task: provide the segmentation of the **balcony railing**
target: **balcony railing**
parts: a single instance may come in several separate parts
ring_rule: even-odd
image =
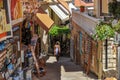
[[[89,34],[91,35],[94,34],[96,25],[101,21],[98,20],[101,20],[94,17],[92,17],[85,13],[83,13],[79,11],[73,10],[72,13],[72,21],[73,21],[78,25]]]

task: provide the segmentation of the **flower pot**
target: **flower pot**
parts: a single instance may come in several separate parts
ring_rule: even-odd
[[[80,8],[80,12],[84,12],[85,10],[85,8]]]

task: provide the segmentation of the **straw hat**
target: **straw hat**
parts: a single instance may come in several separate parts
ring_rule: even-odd
[[[60,45],[60,42],[58,41],[55,43]]]

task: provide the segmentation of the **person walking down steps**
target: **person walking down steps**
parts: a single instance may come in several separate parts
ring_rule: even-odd
[[[54,46],[54,57],[55,55],[57,62],[59,59],[61,50],[60,46],[60,42],[59,44],[58,40]]]

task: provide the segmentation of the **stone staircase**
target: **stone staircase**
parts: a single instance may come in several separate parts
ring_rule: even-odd
[[[74,62],[71,62],[70,58],[66,59],[68,58],[60,58],[62,59],[59,63],[64,66],[61,66],[61,80],[96,80],[93,78],[91,78],[88,76],[83,72],[83,68],[79,67],[81,66],[79,65],[74,64]]]
[[[45,76],[38,79],[34,75],[33,80],[99,80],[95,77],[94,78],[92,74],[92,76],[88,75],[88,76],[82,71],[84,71],[82,67],[79,65],[77,65],[73,62],[72,62],[70,58],[66,57],[60,57],[60,59],[57,63],[56,60],[57,59],[53,56],[49,56],[49,58],[46,63],[46,68],[47,66],[46,70],[47,68],[47,72]]]

